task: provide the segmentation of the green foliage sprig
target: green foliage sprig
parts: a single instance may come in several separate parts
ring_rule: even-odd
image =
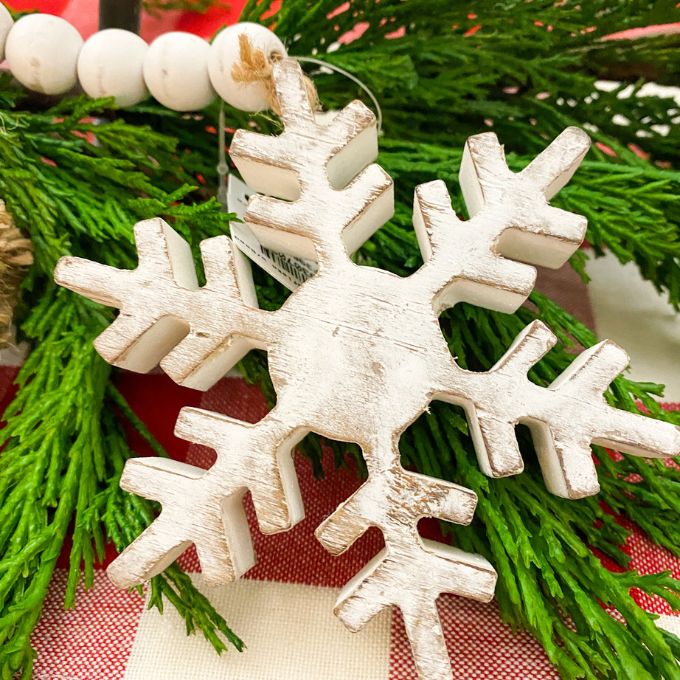
[[[115,120],[92,120],[111,103],[74,99],[44,113],[14,110],[15,91],[4,81],[0,85],[7,106],[0,109],[0,192],[12,214],[33,239],[36,263],[26,284],[24,317],[19,331],[34,348],[17,377],[18,393],[3,417],[8,422],[0,432],[0,441],[4,446],[0,461],[0,678],[11,678],[20,668],[30,678],[32,654],[30,637],[40,615],[57,559],[72,527],[72,543],[65,606],[74,607],[78,582],[92,586],[95,562],[102,559],[106,539],[121,549],[146,527],[154,513],[149,503],[120,491],[118,481],[125,460],[131,455],[116,410],[135,420],[111,381],[112,369],[95,353],[91,340],[112,321],[112,313],[59,289],[51,282],[54,265],[61,254],[74,253],[126,267],[135,267],[131,227],[138,220],[162,214],[190,240],[227,229],[228,219],[214,199],[193,205],[187,202],[193,187],[183,184],[188,177],[176,160],[174,140],[147,128]],[[243,644],[186,575],[175,566],[152,581],[149,605],[162,607],[164,595],[185,619],[188,631],[201,630],[219,651],[226,648],[225,640],[240,649]]]

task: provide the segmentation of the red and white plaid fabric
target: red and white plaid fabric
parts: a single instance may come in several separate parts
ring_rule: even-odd
[[[241,583],[205,591],[249,646],[243,654],[231,651],[219,658],[200,636],[187,638],[181,620],[169,605],[164,615],[146,610],[141,596],[115,590],[102,571],[97,574],[94,590],[80,593],[76,611],[65,612],[62,607],[66,570],[58,568],[41,622],[32,640],[37,650],[36,677],[46,680],[145,680],[177,678],[283,679],[368,680],[410,680],[417,677],[400,614],[382,615],[359,634],[348,633],[331,612],[337,591],[381,546],[380,534],[370,532],[341,557],[331,557],[312,536],[316,526],[358,486],[357,476],[346,470],[334,470],[327,460],[325,480],[314,480],[308,463],[298,457],[297,465],[307,518],[288,533],[265,537],[252,527],[258,562]],[[515,634],[500,619],[496,606],[445,595],[440,598],[440,614],[457,678],[503,678],[509,680],[558,678],[539,645],[529,634]],[[138,411],[157,428],[171,428],[178,398],[166,412],[164,395],[179,389],[161,375],[124,379],[124,388]],[[252,421],[262,416],[266,410],[262,395],[239,379],[225,379],[202,398],[203,406]],[[629,540],[634,566],[645,574],[671,568],[680,576],[680,564],[637,533]],[[205,452],[176,441],[172,453],[194,463],[209,462]],[[671,614],[666,607],[645,598],[644,605],[653,612]],[[196,571],[199,563],[191,551],[182,560],[186,569]]]

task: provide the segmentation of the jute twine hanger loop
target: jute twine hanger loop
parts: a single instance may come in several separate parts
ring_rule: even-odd
[[[0,200],[0,349],[9,346],[14,343],[14,330],[12,324],[14,308],[18,300],[20,285],[25,273],[25,269],[33,263],[32,244],[29,238],[25,237],[15,225],[13,220],[6,208],[4,201]]]
[[[272,76],[273,64],[284,56],[274,52],[267,56],[261,49],[255,48],[246,34],[239,34],[240,61],[233,65],[231,75],[235,82],[248,83],[261,82],[265,87],[269,108],[277,114],[282,114],[276,93]],[[317,111],[320,107],[318,94],[312,80],[305,75],[304,82],[308,97],[313,109]]]

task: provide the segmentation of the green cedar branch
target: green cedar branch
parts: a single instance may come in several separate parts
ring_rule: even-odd
[[[7,107],[0,109],[0,192],[17,222],[32,236],[37,262],[26,282],[20,334],[34,347],[18,376],[18,392],[4,415],[7,425],[0,433],[3,448],[0,464],[0,677],[12,677],[19,669],[29,678],[33,657],[30,639],[40,615],[58,557],[72,525],[72,543],[64,606],[74,606],[79,583],[92,587],[96,561],[102,560],[105,540],[113,540],[119,549],[134,538],[151,519],[153,510],[120,491],[117,482],[125,459],[133,455],[113,414],[123,404],[111,385],[112,370],[94,351],[91,340],[111,321],[112,313],[57,288],[51,281],[54,264],[62,254],[76,253],[125,267],[135,267],[132,227],[135,221],[160,214],[172,221],[176,228],[192,241],[227,230],[228,219],[214,199],[190,205],[191,178],[177,160],[174,140],[151,129],[119,120],[92,120],[103,110],[110,110],[110,103],[81,99],[62,101],[55,109],[41,113],[13,109],[16,93],[5,81],[1,83]],[[240,650],[243,645],[221,616],[176,566],[151,584],[150,606],[160,606],[159,592],[176,605],[189,630],[199,630],[221,652],[229,644]],[[130,506],[125,513],[111,511],[101,522],[92,520],[104,498],[114,510],[123,502]]]
[[[679,21],[680,11],[672,0],[619,3],[597,0],[586,3],[510,0],[483,0],[472,5],[438,0],[410,0],[403,2],[354,1],[341,12],[334,0],[321,0],[310,7],[305,3],[249,0],[241,18],[266,23],[285,39],[291,54],[313,54],[345,68],[364,81],[377,94],[383,109],[385,130],[392,138],[443,142],[459,147],[466,137],[490,125],[503,137],[521,145],[523,153],[536,152],[547,136],[552,138],[566,125],[561,119],[596,125],[600,133],[614,140],[633,141],[661,158],[676,154],[679,131],[673,128],[666,136],[653,129],[654,124],[671,123],[673,115],[659,98],[644,98],[644,115],[635,115],[641,108],[633,99],[613,102],[601,94],[601,105],[591,106],[596,80],[612,77],[611,68],[663,63],[670,80],[680,69],[680,36],[622,41],[602,40],[608,35],[632,28]],[[341,76],[319,74],[317,81],[324,99],[334,107],[344,102],[348,86]],[[361,36],[338,46],[338,39],[359,26]],[[627,128],[617,125],[613,118],[614,111],[634,122]]]

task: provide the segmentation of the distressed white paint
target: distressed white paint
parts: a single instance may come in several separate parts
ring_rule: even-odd
[[[196,546],[203,574],[208,584],[219,585],[238,578],[253,565],[255,560],[248,526],[242,504],[243,492],[250,490],[261,530],[267,534],[285,530],[302,519],[304,514],[291,452],[302,436],[274,411],[255,426],[199,409],[183,408],[174,431],[180,437],[217,450],[217,462],[207,471],[174,460],[159,458],[140,458],[127,461],[120,485],[129,491],[160,502],[162,513],[108,568],[109,577],[122,589],[147,580],[167,567],[193,542]]]
[[[251,198],[245,219],[271,248],[318,260],[319,272],[296,290],[278,312],[266,313],[256,308],[252,291],[225,236],[201,244],[208,284],[198,289],[187,245],[161,220],[142,222],[136,231],[141,266],[129,273],[70,257],[60,261],[56,281],[91,298],[122,309],[119,318],[96,342],[106,360],[137,370],[149,370],[158,359],[177,382],[206,389],[250,347],[266,347],[277,398],[276,409],[254,426],[196,409],[183,409],[177,424],[178,435],[216,449],[219,460],[208,472],[160,459],[129,460],[122,481],[123,487],[162,503],[162,515],[108,568],[113,579],[123,587],[151,577],[194,541],[207,579],[218,583],[238,576],[253,562],[252,548],[239,499],[246,488],[252,492],[262,531],[284,531],[303,515],[290,457],[291,449],[308,430],[362,446],[369,473],[368,480],[317,529],[318,539],[334,554],[345,550],[372,525],[383,532],[386,548],[349,583],[338,599],[335,612],[354,631],[388,605],[401,607],[420,675],[431,680],[452,677],[435,603],[441,591],[488,601],[492,597],[497,574],[484,558],[420,539],[416,529],[419,518],[430,515],[464,525],[472,520],[477,497],[469,489],[404,470],[399,462],[398,437],[436,398],[465,406],[482,468],[492,476],[516,475],[523,467],[514,432],[516,423],[526,423],[532,430],[547,485],[555,493],[575,499],[598,491],[589,445],[594,441],[639,455],[670,455],[680,453],[680,436],[673,426],[610,408],[601,394],[628,362],[624,351],[607,341],[584,352],[549,388],[532,384],[525,374],[556,341],[540,321],[529,325],[492,370],[478,374],[461,369],[452,358],[437,322],[440,310],[463,300],[505,311],[516,310],[534,286],[535,270],[526,262],[558,267],[578,246],[586,229],[584,218],[550,207],[547,200],[570,178],[589,146],[585,134],[570,127],[521,173],[511,174],[493,133],[469,139],[460,176],[472,218],[464,223],[455,217],[443,182],[433,182],[416,188],[414,222],[426,264],[408,278],[353,264],[347,255],[392,214],[392,180],[375,164],[377,137],[373,115],[358,101],[348,106],[327,126],[316,124],[298,64],[286,59],[275,66],[275,82],[286,132],[275,138],[239,130],[233,141],[232,156],[248,184],[267,195]]]

